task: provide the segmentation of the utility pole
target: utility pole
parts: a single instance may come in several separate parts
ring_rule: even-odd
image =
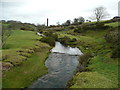
[[[47,19],[47,27],[48,25],[48,17]]]

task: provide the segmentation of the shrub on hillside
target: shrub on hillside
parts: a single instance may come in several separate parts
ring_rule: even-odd
[[[111,28],[109,26],[105,26],[104,23],[99,23],[101,22],[97,23],[96,24],[96,29],[105,30],[103,29]]]
[[[44,37],[39,40],[46,43],[47,43],[52,46],[56,45],[55,44],[55,39],[51,37]]]
[[[117,45],[117,46],[113,48],[112,52],[112,56],[110,57],[115,58],[120,58],[120,45]]]
[[[57,41],[58,39],[58,35],[53,33],[52,31],[48,31],[50,32],[46,32],[44,33],[46,37],[51,37],[55,40]]]
[[[83,54],[85,55],[80,56],[80,61],[79,59],[80,63],[81,65],[82,63],[82,66],[86,67],[89,61],[90,56],[91,58],[91,53],[89,52],[87,53]]]
[[[105,37],[106,41],[113,44],[118,44],[119,42],[118,43],[119,39],[118,41],[119,37],[119,33],[118,30],[114,30],[109,32],[105,35]]]
[[[110,57],[115,58],[119,58],[120,56],[120,42],[119,41],[120,37],[119,39],[120,35],[118,31],[119,30],[114,30],[109,32],[105,35],[105,36],[106,41],[109,43],[111,43],[112,48],[113,46],[112,51],[112,56]]]
[[[74,31],[76,33],[81,33],[85,31],[86,29],[81,26],[79,26],[75,28]]]
[[[78,44],[77,43],[76,41],[78,40],[76,38],[72,38],[72,39],[66,36],[63,37],[58,39],[59,43],[60,41],[62,45],[63,44],[65,46],[69,46],[73,47]]]
[[[68,42],[72,41],[71,40],[69,37],[65,36],[66,37],[59,38],[58,41],[62,43],[64,46],[68,46]]]
[[[72,38],[70,42],[76,42],[78,40],[76,38]]]
[[[69,29],[74,29],[75,27],[74,26],[70,26]]]

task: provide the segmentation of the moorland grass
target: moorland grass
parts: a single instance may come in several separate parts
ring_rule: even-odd
[[[111,55],[111,50],[110,48],[111,44],[106,42],[105,40],[105,36],[109,30],[109,29],[105,30],[99,30],[93,31],[95,30],[89,30],[86,32],[81,33],[79,34],[73,35],[71,34],[75,32],[70,31],[64,32],[56,32],[59,33],[59,37],[67,36],[71,38],[75,38],[81,42],[77,45],[83,53],[94,53],[95,55],[95,56],[90,58],[89,61],[90,59],[88,66],[85,68],[90,71],[88,72],[78,72],[73,78],[71,82],[72,86],[69,87],[73,89],[76,88],[118,88],[118,61],[117,57],[116,59],[110,57]],[[106,24],[112,26],[117,27],[117,22],[113,22],[115,23],[110,23]],[[88,49],[85,48],[87,47]]]
[[[35,33],[35,32],[30,31],[14,30],[12,31],[12,35],[7,39],[6,44],[3,48],[2,52],[4,60],[3,61],[4,65],[8,66],[12,66],[11,70],[3,71],[3,76],[2,81],[3,79],[3,88],[24,88],[29,86],[35,80],[39,77],[47,73],[47,69],[44,64],[45,61],[48,56],[49,51],[51,47],[48,44],[40,42],[38,39],[42,38],[38,36]]]
[[[23,65],[17,66],[13,68],[9,71],[3,73],[3,88],[24,88],[30,85],[35,80],[39,77],[47,73],[47,69],[44,64],[45,60],[48,55],[49,50],[47,49],[49,48],[43,49],[44,52],[38,52],[34,54],[29,58],[27,59],[29,60],[23,62],[25,63],[21,64]]]

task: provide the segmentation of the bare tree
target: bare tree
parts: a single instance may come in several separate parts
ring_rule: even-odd
[[[106,10],[106,8],[101,6],[102,7],[99,7],[95,8],[93,12],[93,16],[90,17],[90,19],[94,20],[98,20],[96,21],[98,22],[103,19],[107,17],[108,15],[109,17],[109,15]]]

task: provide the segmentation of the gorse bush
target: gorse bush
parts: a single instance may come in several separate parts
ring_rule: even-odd
[[[68,46],[68,42],[72,41],[71,40],[69,37],[65,36],[66,37],[59,38],[59,40],[58,41],[62,43],[64,46]]]
[[[104,29],[102,30],[110,28],[109,26],[105,26],[104,23],[96,23],[96,29]]]
[[[105,36],[105,38],[106,42],[111,43],[112,48],[113,46],[112,51],[112,56],[110,57],[115,58],[119,58],[120,56],[120,42],[119,41],[120,37],[119,39],[120,35],[118,31],[119,30],[111,30],[113,31],[109,31]]]
[[[72,39],[66,36],[63,37],[58,39],[59,43],[60,41],[62,45],[63,44],[65,46],[69,46],[74,47],[77,43],[77,39],[76,38],[72,38]]]
[[[89,62],[89,58],[91,57],[91,53],[89,52],[85,53],[84,55],[80,56],[80,57],[79,61],[82,66],[85,67],[86,67]]]
[[[113,30],[109,32],[105,35],[105,37],[106,41],[113,44],[118,44],[119,42],[118,43],[119,37],[120,36],[118,30]]]
[[[112,51],[112,56],[110,57],[115,58],[120,58],[120,45],[118,45],[114,47]]]
[[[55,44],[55,39],[51,37],[44,37],[39,40],[46,43],[47,43],[52,46],[56,45]]]
[[[57,41],[58,39],[58,35],[53,33],[54,32],[50,31],[48,32],[44,32],[44,35],[47,37],[51,37],[55,40]]]
[[[76,27],[70,26],[69,25],[69,29],[74,29]]]
[[[48,32],[44,32],[44,35],[47,37],[43,37],[39,40],[46,43],[47,43],[52,46],[56,45],[55,44],[55,41],[59,40],[58,39],[58,35],[53,33],[54,32],[50,31]]]

